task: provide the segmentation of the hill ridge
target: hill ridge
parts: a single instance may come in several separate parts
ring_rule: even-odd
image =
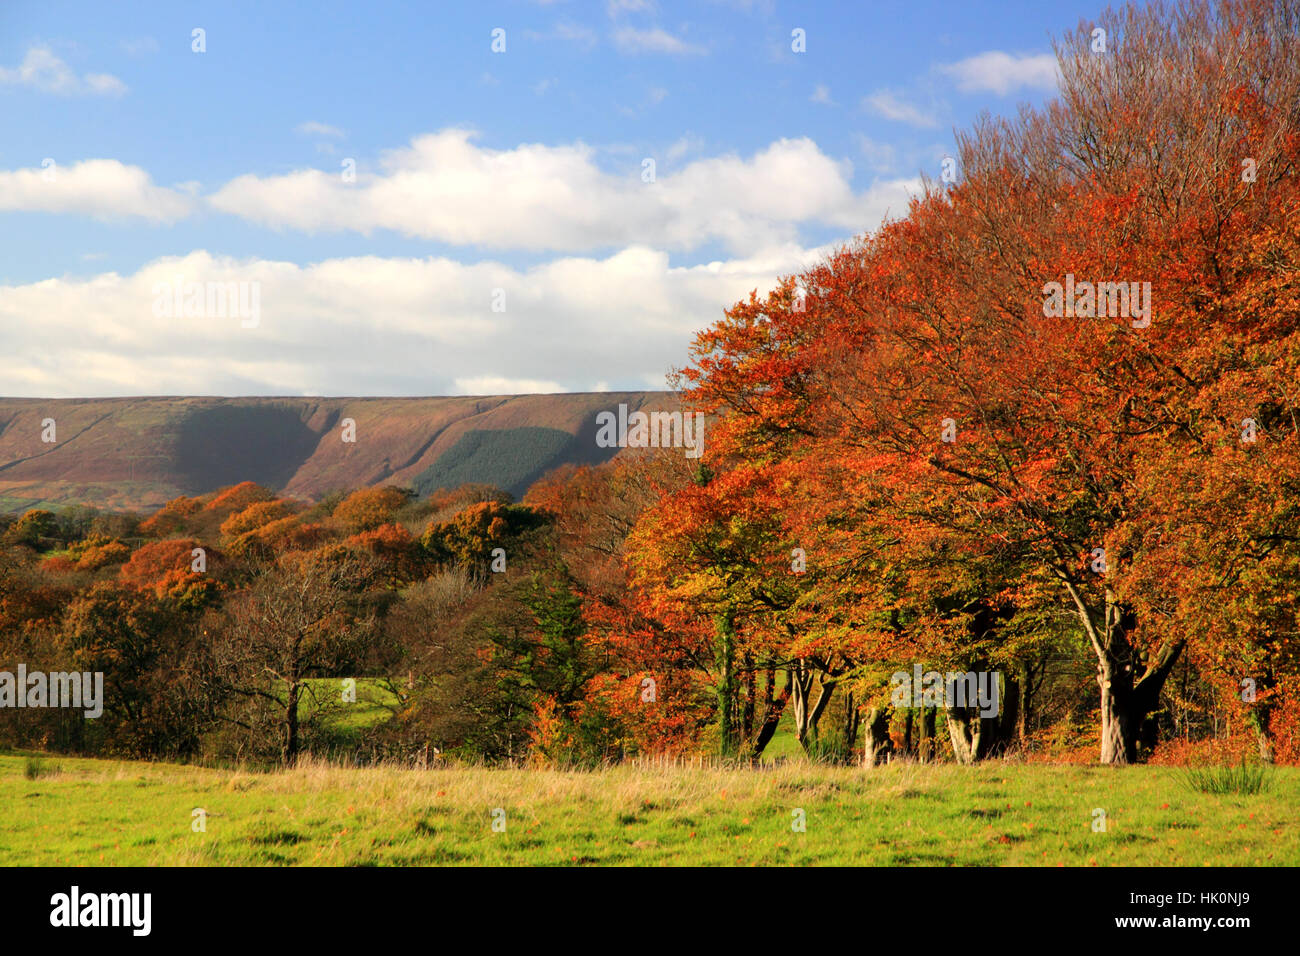
[[[516,395],[392,397],[386,396],[162,396],[87,398],[0,398],[0,512],[83,504],[111,510],[151,510],[179,495],[203,494],[237,481],[254,480],[285,494],[314,500],[329,492],[379,484],[423,485],[428,492],[439,473],[501,486],[519,496],[535,478],[562,464],[606,461],[616,450],[598,449],[590,439],[596,414],[624,403],[632,410],[673,409],[679,404],[675,392],[649,390]],[[343,441],[343,420],[354,422],[356,442]],[[439,472],[438,461],[454,450],[453,461]],[[53,419],[53,443],[49,439],[48,419]]]

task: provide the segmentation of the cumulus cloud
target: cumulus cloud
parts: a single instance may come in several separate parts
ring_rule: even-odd
[[[106,273],[88,278],[60,278],[0,287],[0,325],[6,329],[6,348],[0,352],[0,378],[10,396],[177,394],[443,394],[665,386],[666,372],[684,363],[692,334],[754,288],[769,289],[780,275],[814,263],[826,250],[778,246],[748,257],[693,266],[671,266],[667,253],[638,246],[602,258],[570,257],[519,270],[496,262],[466,264],[442,258],[351,257],[301,265],[283,261],[229,259],[202,252],[152,261],[133,274]],[[259,322],[248,328],[237,310],[206,294],[195,314],[169,307],[180,288],[183,306],[191,286],[240,288],[250,303],[255,289]]]
[[[859,194],[850,185],[851,167],[827,157],[811,139],[780,140],[747,159],[732,155],[698,159],[650,184],[642,181],[640,160],[618,175],[600,170],[589,146],[525,144],[505,151],[479,147],[466,130],[448,130],[415,138],[409,147],[384,154],[376,173],[359,169],[356,183],[346,183],[339,174],[307,169],[269,178],[246,174],[226,184],[209,199],[216,209],[265,225],[314,232],[391,230],[407,236],[489,248],[580,252],[639,245],[685,251],[718,240],[737,254],[798,239],[800,225],[813,222],[861,231],[878,224],[882,201],[897,203],[915,185],[908,181],[881,183]]]
[[[0,170],[0,211],[34,211],[83,214],[98,219],[141,218],[161,223],[177,221],[190,213],[194,202],[184,191],[156,186],[144,170],[110,159],[91,159],[65,166],[52,163],[43,167],[8,171]]]
[[[1004,95],[1021,88],[1052,90],[1057,89],[1059,74],[1056,57],[1051,54],[1024,54],[1014,55],[999,51],[988,51],[952,64],[940,67],[940,72],[955,79],[959,90],[966,93],[987,92]]]
[[[44,92],[66,95],[88,94],[93,95],[118,96],[126,92],[127,86],[115,76],[104,73],[93,73],[80,76],[64,61],[43,45],[29,48],[22,63],[14,68],[0,67],[0,85],[24,86]]]

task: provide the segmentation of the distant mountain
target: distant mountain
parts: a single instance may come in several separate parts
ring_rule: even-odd
[[[201,494],[248,479],[289,495],[313,499],[332,491],[384,484],[410,485],[422,494],[468,482],[490,483],[520,496],[535,479],[564,463],[599,463],[618,451],[596,446],[596,414],[625,403],[631,411],[677,409],[677,397],[667,392],[614,392],[484,397],[398,398],[227,398],[171,397],[45,400],[0,398],[0,511],[82,504],[117,510],[150,510],[177,496]],[[343,441],[347,418],[355,422],[355,442]],[[55,442],[47,442],[50,418]]]

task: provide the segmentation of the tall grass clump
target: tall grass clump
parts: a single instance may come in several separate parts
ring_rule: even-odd
[[[24,770],[24,777],[29,780],[33,780],[58,774],[61,768],[57,765],[51,766],[39,757],[30,756],[25,759]]]
[[[1263,765],[1247,765],[1243,756],[1240,764],[1190,768],[1185,771],[1184,782],[1187,787],[1196,792],[1218,795],[1233,794],[1256,795],[1267,791],[1272,783],[1269,768]]]

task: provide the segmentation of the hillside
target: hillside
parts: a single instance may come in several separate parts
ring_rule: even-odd
[[[469,482],[491,483],[520,496],[535,479],[563,463],[595,463],[608,459],[615,450],[598,448],[594,440],[596,413],[626,403],[632,410],[676,407],[676,398],[666,392],[615,392],[483,397],[388,398],[224,398],[168,397],[85,399],[0,399],[0,511],[80,504],[119,510],[149,510],[177,496],[202,494],[247,479],[288,494],[311,499],[335,490],[388,483],[413,486],[422,492]],[[43,442],[44,420],[54,419],[56,442]],[[356,442],[343,442],[343,424],[354,419]]]

